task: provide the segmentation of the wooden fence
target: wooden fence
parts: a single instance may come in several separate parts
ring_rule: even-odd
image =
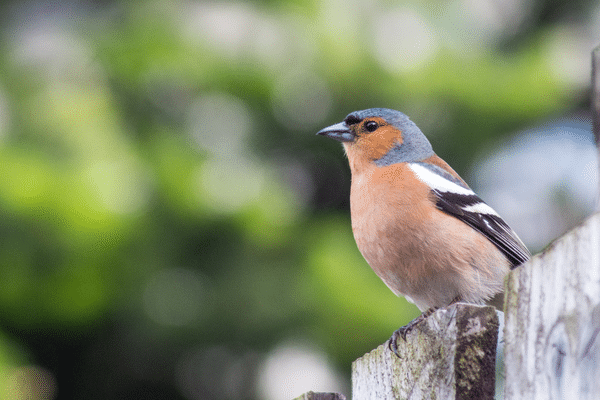
[[[563,236],[527,263],[508,273],[504,314],[490,307],[459,304],[438,311],[416,328],[399,348],[400,358],[396,357],[385,344],[356,360],[352,366],[352,400],[409,399],[485,399],[527,400],[532,399],[599,400],[600,394],[600,213],[596,213],[579,226]],[[592,104],[593,126],[596,143],[600,144],[600,45],[592,53]],[[345,400],[342,394],[309,392],[297,399],[306,400]]]

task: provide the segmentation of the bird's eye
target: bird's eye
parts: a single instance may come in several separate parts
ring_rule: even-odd
[[[378,127],[378,123],[374,121],[368,121],[365,125],[365,127],[368,132],[371,132],[375,131]]]

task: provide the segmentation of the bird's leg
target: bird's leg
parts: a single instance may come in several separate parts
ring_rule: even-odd
[[[457,296],[445,307],[448,307],[454,304],[461,302],[462,300],[461,296]]]
[[[413,330],[416,325],[425,320],[435,312],[440,307],[431,307],[406,325],[400,328],[394,332],[389,340],[388,345],[389,349],[395,354],[399,357],[398,350],[398,338],[401,337],[405,341],[408,333]],[[457,296],[447,305],[451,305],[461,301],[460,296]]]

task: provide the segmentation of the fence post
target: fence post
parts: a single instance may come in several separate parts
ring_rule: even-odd
[[[592,124],[594,134],[598,153],[598,159],[599,177],[598,182],[599,188],[598,193],[600,193],[600,44],[592,52],[592,62],[591,83],[592,87],[591,102]],[[600,210],[600,198],[597,202],[597,209]]]
[[[509,273],[507,292],[505,339],[506,399],[598,399],[600,392],[600,341],[597,336],[600,331],[600,213],[591,217],[583,224],[559,239],[541,254],[537,255],[524,266]]]
[[[352,390],[353,400],[382,399],[477,399],[485,400],[494,398],[495,362],[499,322],[497,313],[493,307],[471,305],[459,303],[438,311],[416,327],[407,337],[407,341],[399,346],[400,358],[393,354],[387,347],[387,343],[358,359],[352,364]]]

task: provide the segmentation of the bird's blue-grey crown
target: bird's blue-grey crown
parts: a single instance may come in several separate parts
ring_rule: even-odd
[[[403,141],[390,150],[386,155],[375,161],[378,166],[388,166],[396,163],[421,161],[435,154],[434,153],[431,144],[419,128],[406,115],[399,111],[385,108],[372,108],[364,110],[352,112],[343,120],[347,123],[353,121],[357,122],[370,117],[379,117],[399,129],[402,133]]]

